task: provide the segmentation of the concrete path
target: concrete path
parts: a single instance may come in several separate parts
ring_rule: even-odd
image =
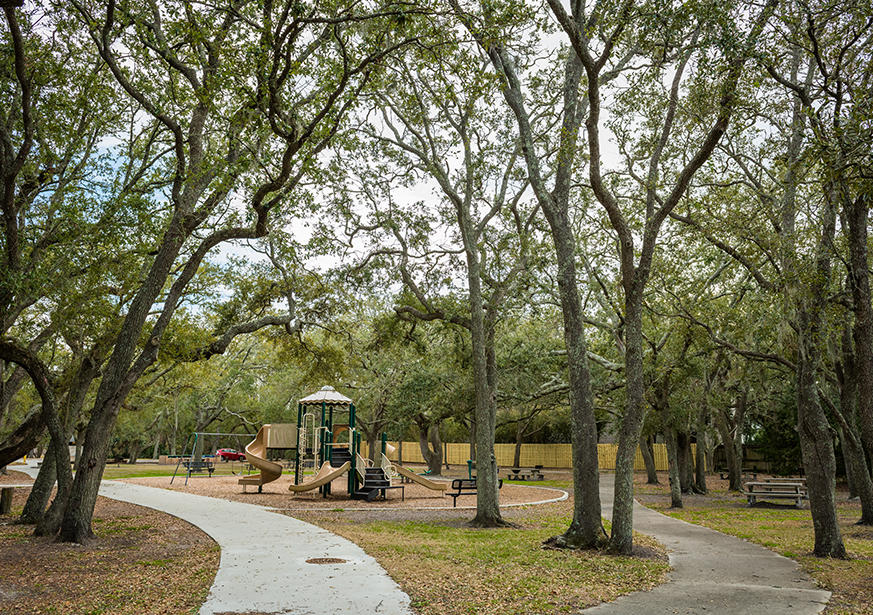
[[[377,562],[354,543],[311,524],[252,505],[114,481],[103,481],[99,493],[109,498],[161,510],[195,525],[212,537],[221,547],[220,566],[209,594],[200,611],[200,615],[239,613],[263,615],[319,615],[357,613],[385,615],[411,615],[408,598]],[[307,563],[313,558],[336,558],[346,561],[332,564]]]
[[[668,582],[650,591],[634,593],[582,612],[600,615],[678,614],[685,615],[762,615],[814,615],[823,609],[830,597],[830,592],[818,589],[795,562],[760,546],[709,529],[671,518],[635,503],[634,514],[634,530],[655,537],[669,549],[672,568]],[[613,475],[601,475],[601,498],[604,516],[611,518],[613,498]]]

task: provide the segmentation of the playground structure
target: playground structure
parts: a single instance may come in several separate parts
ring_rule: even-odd
[[[274,481],[279,478],[282,472],[281,464],[267,459],[268,453],[271,444],[281,444],[290,445],[291,443],[287,438],[288,433],[296,435],[296,425],[276,424],[278,425],[264,424],[259,430],[254,440],[246,446],[245,450],[247,462],[253,467],[259,470],[258,474],[244,476],[237,481],[244,489],[244,493],[247,485],[257,485],[259,494],[264,484]],[[271,448],[296,448],[296,441],[293,446],[274,446]],[[286,439],[279,443],[279,435],[285,435]]]
[[[295,494],[318,489],[325,497],[331,493],[331,482],[347,473],[347,493],[353,499],[373,500],[380,496],[384,498],[389,489],[403,489],[402,485],[393,485],[391,479],[400,474],[432,490],[445,491],[446,485],[427,480],[404,468],[396,467],[389,461],[387,454],[393,452],[393,447],[387,444],[386,434],[382,434],[378,466],[361,455],[361,433],[356,424],[356,409],[352,400],[327,385],[315,393],[298,401],[298,444],[294,481],[289,490]],[[317,469],[316,477],[306,482],[301,481],[302,473],[307,467]]]
[[[238,434],[195,432],[189,454],[188,444],[192,441],[186,442],[185,454],[177,463],[177,470],[182,463],[187,470],[185,484],[192,473],[206,471],[212,476],[214,462],[203,451],[206,436],[238,439],[236,449],[241,449],[239,437],[255,437],[244,448],[247,464],[259,472],[239,477],[237,483],[243,486],[243,494],[249,485],[257,486],[258,493],[262,493],[263,486],[280,478],[284,467],[276,457],[282,455],[293,463],[294,479],[288,490],[295,494],[316,490],[325,497],[331,494],[332,482],[345,475],[347,479],[345,489],[351,498],[371,501],[380,496],[384,499],[388,490],[403,489],[402,485],[392,483],[391,479],[399,476],[442,494],[446,492],[447,484],[429,480],[405,468],[391,463],[387,455],[394,452],[394,447],[388,444],[386,434],[381,436],[381,450],[378,454],[379,463],[375,464],[361,455],[361,434],[356,423],[356,409],[352,400],[328,386],[298,401],[297,423],[275,423],[262,425],[256,434]],[[315,471],[315,476],[303,483],[303,474],[308,469]]]

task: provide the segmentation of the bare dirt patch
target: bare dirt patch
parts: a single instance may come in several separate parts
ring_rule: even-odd
[[[98,538],[86,547],[32,536],[33,526],[14,524],[15,516],[0,516],[0,612],[21,615],[176,615],[196,612],[205,599],[218,567],[220,549],[208,536],[195,527],[172,516],[146,508],[98,497],[93,526]],[[13,501],[13,514],[18,515],[26,500],[29,489],[16,489]]]

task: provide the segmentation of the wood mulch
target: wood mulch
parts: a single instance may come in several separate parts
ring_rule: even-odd
[[[204,533],[197,528],[172,516],[151,509],[100,497],[97,501],[93,523],[96,539],[86,546],[56,542],[50,538],[32,536],[34,527],[15,523],[26,500],[29,488],[15,489],[11,516],[0,516],[0,613],[14,613],[18,615],[172,615],[196,613],[205,599],[218,567],[220,548]],[[11,471],[8,476],[0,476],[0,484],[31,482],[28,476]]]
[[[347,492],[347,480],[344,476],[332,482],[332,494],[324,499],[317,490],[294,495],[287,489],[293,478],[284,475],[277,480],[263,486],[263,493],[257,493],[257,487],[247,486],[248,493],[244,493],[237,476],[203,476],[191,477],[186,487],[184,477],[177,477],[170,485],[170,477],[148,477],[122,479],[127,482],[241,502],[272,507],[282,510],[331,509],[340,508],[347,510],[382,508],[403,509],[427,509],[452,507],[452,499],[418,484],[405,484],[405,500],[401,500],[399,490],[389,491],[387,499],[371,502],[349,499]],[[563,495],[562,490],[504,483],[500,493],[500,504],[523,504],[553,499]],[[458,507],[476,505],[476,496],[462,496],[458,498]]]

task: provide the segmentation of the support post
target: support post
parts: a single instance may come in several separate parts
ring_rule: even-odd
[[[299,475],[300,467],[301,445],[300,431],[303,427],[302,418],[302,414],[303,404],[298,403],[298,411],[297,415],[298,419],[297,424],[298,428],[296,456],[295,461],[295,473],[294,484],[296,485],[300,484],[300,479]],[[305,448],[305,442],[303,444]]]

